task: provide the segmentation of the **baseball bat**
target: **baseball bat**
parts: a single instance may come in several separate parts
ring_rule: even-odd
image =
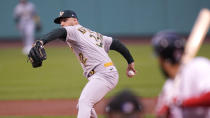
[[[177,95],[178,91],[178,87],[180,84],[180,80],[179,73],[184,65],[186,64],[195,57],[203,41],[204,40],[209,28],[210,24],[210,11],[206,8],[202,8],[200,12],[193,27],[186,43],[184,53],[181,59],[181,64],[177,73],[175,77],[174,84],[174,92],[172,92],[172,98],[173,98]]]
[[[183,65],[187,63],[192,59],[194,58],[200,48],[201,45],[203,41],[204,40],[209,28],[210,22],[210,12],[207,8],[203,8],[200,12],[195,23],[193,28],[192,29],[188,39],[186,43],[185,50],[184,49],[184,54],[181,61]]]

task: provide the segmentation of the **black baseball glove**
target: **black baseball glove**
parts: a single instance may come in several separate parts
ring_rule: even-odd
[[[35,45],[32,47],[28,55],[28,58],[31,63],[33,67],[34,68],[42,66],[42,61],[45,60],[46,60],[46,53],[42,42],[40,41],[36,41]]]

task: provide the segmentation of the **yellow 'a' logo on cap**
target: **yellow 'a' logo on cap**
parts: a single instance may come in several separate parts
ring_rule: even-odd
[[[65,12],[60,12],[60,16],[62,16],[64,13]]]

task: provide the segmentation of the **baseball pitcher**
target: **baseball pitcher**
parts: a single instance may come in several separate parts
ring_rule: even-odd
[[[56,29],[42,37],[39,41],[36,42],[34,46],[31,50],[28,56],[34,68],[35,67],[39,67],[42,65],[42,61],[46,59],[46,54],[43,45],[44,45],[53,40],[58,39],[65,41],[73,51],[73,52],[77,57],[80,62],[82,67],[84,71],[84,75],[89,81],[83,89],[80,97],[78,103],[78,118],[98,118],[94,109],[94,105],[98,102],[110,91],[117,85],[118,81],[118,73],[112,61],[108,55],[108,50],[115,50],[121,53],[128,62],[127,73],[128,77],[133,77],[133,75],[128,75],[128,71],[132,70],[135,74],[136,72],[134,68],[134,62],[133,58],[128,50],[120,41],[107,36],[101,34],[86,28],[79,24],[77,16],[75,12],[71,10],[65,10],[60,12],[60,15],[53,21],[57,24],[60,24],[62,28]]]

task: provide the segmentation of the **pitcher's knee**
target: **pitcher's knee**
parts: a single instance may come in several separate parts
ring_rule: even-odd
[[[78,104],[79,108],[83,107],[87,107],[92,108],[94,104],[90,101],[92,100],[86,99],[79,99]]]

